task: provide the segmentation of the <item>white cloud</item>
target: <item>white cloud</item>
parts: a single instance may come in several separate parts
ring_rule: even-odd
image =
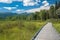
[[[43,6],[49,6],[49,3],[47,3]]]
[[[49,10],[50,6],[49,6],[49,3],[46,1],[41,2],[44,4],[38,8],[27,10],[25,12],[36,12],[36,11],[39,12],[40,10]],[[36,3],[37,4],[36,2],[38,2],[39,0],[36,0],[36,2],[33,2],[32,0],[25,0],[24,3],[25,6],[29,6],[30,5],[30,6],[33,6],[33,3]],[[31,2],[32,1],[32,2]],[[35,4],[34,5],[35,5]]]
[[[25,11],[29,13],[30,11],[30,13],[33,12],[39,12],[41,10],[49,10],[50,6],[46,6],[45,8],[45,6],[41,6],[41,7],[33,9],[27,10]]]
[[[46,0],[41,3],[45,4],[47,3],[47,2]]]
[[[34,0],[36,1],[32,0],[0,0],[0,2],[7,3],[13,3],[11,2],[16,1],[23,2],[23,6],[33,6],[37,4],[39,4],[37,3],[41,1],[39,0]]]
[[[20,12],[22,10],[18,9],[17,8],[16,12]]]
[[[12,10],[12,8],[10,7],[3,7],[8,10]]]
[[[23,4],[24,6],[34,6],[34,5],[38,5],[38,2],[40,2],[40,0],[35,0],[35,1],[32,0],[23,0]],[[35,2],[36,1],[36,2]]]
[[[15,1],[24,1],[22,0],[12,0]]]
[[[34,0],[36,1],[30,0],[0,0],[0,2],[8,3],[12,3],[12,1],[20,1],[21,2],[22,1],[24,6],[33,6],[39,4],[37,3],[42,1],[38,0]],[[42,2],[43,4],[41,7],[33,9],[28,10],[25,11],[27,12],[34,12],[39,11],[44,9],[48,10],[50,8],[49,4],[46,0]],[[18,7],[20,5],[16,5],[16,7],[2,7],[5,9],[9,10],[16,9],[17,6]],[[26,10],[22,10],[18,9],[15,11],[19,13],[24,11]]]
[[[17,8],[19,5],[16,5]]]
[[[28,12],[39,12],[41,10],[49,10],[50,7],[48,2],[46,1],[41,2],[44,4],[38,8],[27,10],[25,11]]]
[[[46,0],[41,3],[45,4],[42,6],[49,6],[49,4]]]
[[[19,13],[23,13],[25,11],[22,9],[17,9],[15,12],[19,14]]]
[[[16,7],[2,7],[5,9],[9,10],[16,9]]]
[[[36,8],[34,9],[26,10],[25,12],[31,13],[32,12],[40,11],[40,8]]]
[[[0,2],[7,3],[12,3],[14,1],[20,1],[20,2],[24,0],[0,0]]]
[[[24,3],[23,6],[34,6],[36,4],[32,2],[30,3]]]
[[[44,10],[49,10],[50,6],[41,6],[40,9],[42,10],[46,9]]]
[[[23,5],[26,6],[33,6],[35,3],[31,0],[23,0]]]
[[[12,3],[12,0],[0,0],[0,2],[7,3]]]

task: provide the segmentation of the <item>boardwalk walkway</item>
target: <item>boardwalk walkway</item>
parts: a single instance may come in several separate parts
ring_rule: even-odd
[[[34,40],[60,40],[59,33],[58,35],[57,31],[53,28],[52,23],[47,23],[42,29],[39,33]]]

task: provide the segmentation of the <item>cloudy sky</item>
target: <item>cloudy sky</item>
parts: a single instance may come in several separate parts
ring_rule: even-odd
[[[48,9],[51,7],[49,6],[55,3],[55,0],[0,0],[0,12],[32,12],[39,11],[43,9],[49,10]]]

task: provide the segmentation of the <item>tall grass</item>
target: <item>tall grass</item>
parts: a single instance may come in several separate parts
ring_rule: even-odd
[[[54,28],[58,31],[56,32],[60,33],[60,21],[55,21],[53,23],[52,21]]]
[[[35,21],[0,21],[0,40],[31,40],[31,39],[34,35],[42,26],[43,24],[44,26],[45,22]]]

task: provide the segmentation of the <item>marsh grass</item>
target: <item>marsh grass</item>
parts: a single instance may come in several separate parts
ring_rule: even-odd
[[[43,28],[42,27],[45,23],[46,22],[34,21],[0,21],[0,40],[31,40],[31,39],[39,29]]]
[[[53,22],[54,29],[55,28],[58,32],[59,34],[60,32],[60,21],[56,21],[58,22]]]

